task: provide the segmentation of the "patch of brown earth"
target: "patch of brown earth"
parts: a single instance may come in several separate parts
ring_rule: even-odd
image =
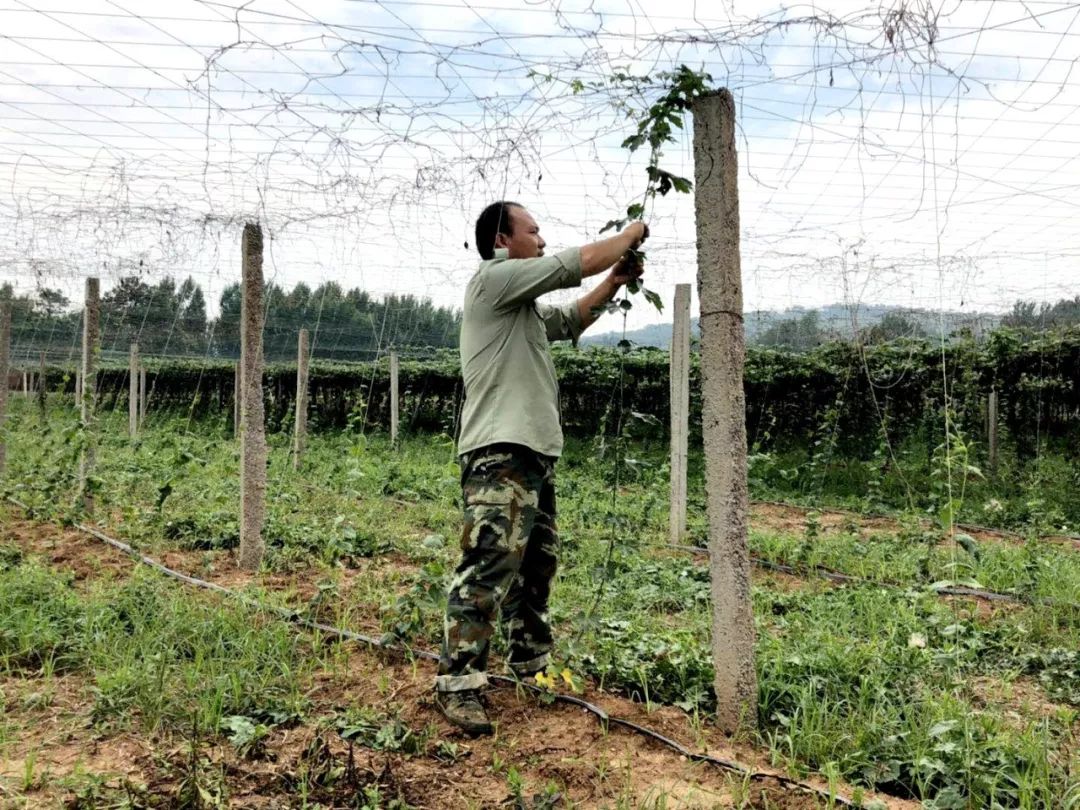
[[[0,747],[0,784],[9,798],[17,793],[25,795],[26,803],[20,800],[17,807],[60,806],[56,783],[77,773],[110,773],[125,778],[139,778],[150,759],[153,744],[139,735],[130,732],[102,733],[92,728],[88,714],[92,701],[89,683],[80,674],[52,677],[6,677],[0,683],[4,706],[5,744]],[[39,793],[43,803],[38,804],[30,798]]]
[[[313,761],[321,758],[325,784],[308,785],[325,807],[354,806],[358,790],[379,790],[384,797],[398,796],[416,807],[514,807],[516,783],[526,798],[551,790],[582,807],[610,806],[624,800],[635,807],[668,801],[668,807],[815,807],[821,804],[809,794],[781,786],[769,779],[748,782],[711,766],[693,763],[653,741],[614,727],[606,729],[581,708],[559,703],[547,705],[530,694],[500,687],[489,692],[498,731],[492,738],[469,739],[445,722],[432,703],[433,663],[411,661],[351,644],[343,647],[339,666],[319,672],[308,686],[313,710],[300,728],[272,730],[266,744],[270,759],[259,764],[241,760],[228,744],[205,747],[204,779],[221,773],[233,807],[293,807],[299,786],[313,777]],[[111,776],[118,791],[124,778],[146,785],[153,796],[175,796],[191,763],[190,745],[181,740],[155,740],[130,732],[105,737],[88,726],[88,690],[73,675],[64,710],[48,708],[48,722],[12,724],[14,739],[4,753],[5,792],[20,791],[24,763],[32,750],[39,763],[48,763],[50,778],[37,781],[19,802],[20,807],[56,806],[57,796],[78,772]],[[760,772],[772,772],[762,750],[733,741],[709,727],[692,729],[685,713],[670,707],[654,709],[590,688],[584,696],[611,714],[651,727],[693,749],[743,763]],[[400,717],[414,730],[432,729],[427,756],[406,756],[353,748],[330,730],[321,730],[339,709],[362,706]],[[6,520],[5,531],[27,551],[56,552],[61,540],[66,549],[56,557],[58,564],[73,565],[82,577],[118,576],[120,568],[134,564],[119,553],[76,532]],[[454,750],[453,762],[444,762],[433,755],[439,740]],[[203,554],[175,552],[170,561],[194,563]],[[257,581],[232,572],[222,584],[253,584]],[[273,576],[257,579],[259,586],[273,588]],[[889,807],[913,807],[917,805],[889,799]]]
[[[810,513],[817,513],[818,530],[827,534],[853,533],[865,539],[876,533],[896,533],[904,529],[901,522],[887,516],[868,516],[846,510],[808,507],[769,501],[754,501],[751,505],[751,527],[771,530],[779,533],[800,535],[806,532]],[[1022,545],[1026,542],[1023,536],[1011,532],[984,527],[957,525],[957,532],[967,534],[978,541]],[[1080,539],[1066,535],[1058,536],[1045,536],[1043,540],[1080,549]]]
[[[1022,729],[1034,721],[1050,719],[1068,723],[1074,736],[1080,738],[1080,712],[1074,707],[1048,700],[1045,692],[1032,678],[1020,677],[1009,682],[999,678],[981,676],[970,679],[966,684],[975,705],[993,711],[1017,728]]]

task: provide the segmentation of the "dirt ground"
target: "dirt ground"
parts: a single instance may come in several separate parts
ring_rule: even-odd
[[[754,501],[751,505],[751,527],[759,529],[767,529],[781,533],[800,534],[805,532],[809,513],[816,512],[820,531],[824,533],[854,532],[864,538],[877,533],[895,533],[901,530],[901,523],[894,518],[882,516],[868,516],[837,509],[813,508],[768,501]],[[1022,545],[1025,541],[1022,536],[1008,531],[957,524],[956,532],[967,534],[977,541],[1015,545]],[[1045,536],[1043,540],[1080,549],[1080,539],[1064,535],[1060,536]]]
[[[225,785],[225,807],[288,808],[317,803],[324,807],[355,807],[360,793],[377,791],[384,802],[397,798],[419,808],[577,807],[658,806],[669,808],[744,807],[797,808],[824,806],[820,800],[803,791],[777,784],[765,751],[743,742],[734,742],[710,726],[694,728],[687,715],[674,707],[652,708],[588,687],[582,697],[611,714],[652,728],[694,750],[736,762],[762,775],[748,778],[688,760],[667,747],[617,727],[605,728],[581,707],[547,703],[509,687],[492,688],[488,698],[498,726],[493,738],[469,739],[445,722],[432,703],[433,665],[355,645],[348,652],[348,666],[316,676],[309,715],[298,726],[273,728],[260,759],[241,759],[231,745],[206,740],[195,747],[181,736],[140,734],[135,723],[128,729],[96,730],[88,720],[93,685],[81,674],[49,678],[6,677],[0,683],[6,707],[4,744],[0,745],[0,807],[116,807],[124,795],[136,796],[141,806],[172,807],[195,772],[201,785]],[[135,562],[82,532],[24,520],[13,510],[0,517],[0,542],[13,543],[73,575],[76,587],[92,579],[127,577]],[[318,722],[345,707],[361,705],[400,715],[411,728],[433,731],[428,755],[407,756],[354,747]],[[167,552],[161,562],[234,589],[254,582],[252,576],[238,572],[231,552]],[[263,575],[257,581],[264,588],[308,597],[318,589],[313,572]],[[883,797],[888,807],[913,808],[918,804]],[[372,567],[401,564],[391,558],[364,561]],[[811,777],[808,781],[823,791],[828,785]],[[839,794],[851,796],[851,788],[840,785]]]

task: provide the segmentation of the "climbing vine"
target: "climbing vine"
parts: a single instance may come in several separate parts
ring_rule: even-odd
[[[576,94],[590,90],[610,90],[612,85],[633,95],[642,96],[659,86],[662,91],[658,98],[641,108],[624,101],[617,102],[617,106],[634,122],[635,131],[620,144],[632,154],[647,146],[649,151],[644,192],[626,207],[624,215],[608,221],[600,230],[601,234],[613,229],[620,230],[632,221],[644,221],[648,207],[658,196],[666,196],[669,192],[691,193],[693,186],[691,181],[668,170],[661,165],[665,145],[677,143],[676,133],[685,129],[685,117],[696,99],[712,92],[710,74],[681,65],[676,70],[640,75],[618,71],[607,81],[585,82],[576,78],[565,83]],[[664,304],[658,294],[644,287],[637,278],[626,285],[626,295],[608,302],[604,309],[609,312],[628,312],[633,306],[630,296],[639,292],[660,312]],[[646,259],[645,251],[631,250],[633,260],[643,267]],[[556,81],[555,77],[533,72],[532,76],[548,81]]]

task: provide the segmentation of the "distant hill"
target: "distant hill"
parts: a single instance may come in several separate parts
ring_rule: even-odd
[[[877,325],[889,314],[901,315],[918,326],[928,335],[940,334],[942,321],[947,335],[962,329],[969,329],[976,335],[982,334],[996,327],[1000,322],[1000,316],[987,313],[970,313],[950,311],[942,313],[926,310],[884,305],[863,305],[855,311],[858,328],[865,329]],[[769,329],[783,322],[802,319],[809,313],[818,312],[817,326],[826,337],[851,338],[855,332],[851,308],[840,303],[817,308],[794,307],[779,311],[761,310],[745,313],[744,320],[747,343],[756,344]],[[626,338],[638,346],[648,346],[667,349],[670,343],[672,323],[663,323],[626,332]],[[581,345],[614,346],[622,339],[622,332],[608,332],[581,338]],[[700,335],[698,318],[691,318],[691,337],[696,340]]]

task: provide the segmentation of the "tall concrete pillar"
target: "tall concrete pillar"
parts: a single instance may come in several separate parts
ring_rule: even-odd
[[[247,570],[257,570],[261,564],[265,548],[262,534],[265,520],[266,468],[267,449],[266,445],[262,386],[263,372],[263,348],[262,343],[263,321],[263,239],[259,224],[247,223],[244,228],[242,239],[241,372],[241,501],[239,566]]]
[[[735,141],[735,105],[727,89],[696,100],[693,107],[694,129],[695,189],[703,399],[703,416],[712,606],[712,643],[718,723],[727,732],[756,727],[757,687],[754,654],[755,638],[751,602],[751,572],[748,551],[748,516],[747,455],[743,375],[745,357],[740,249],[740,228]]]

